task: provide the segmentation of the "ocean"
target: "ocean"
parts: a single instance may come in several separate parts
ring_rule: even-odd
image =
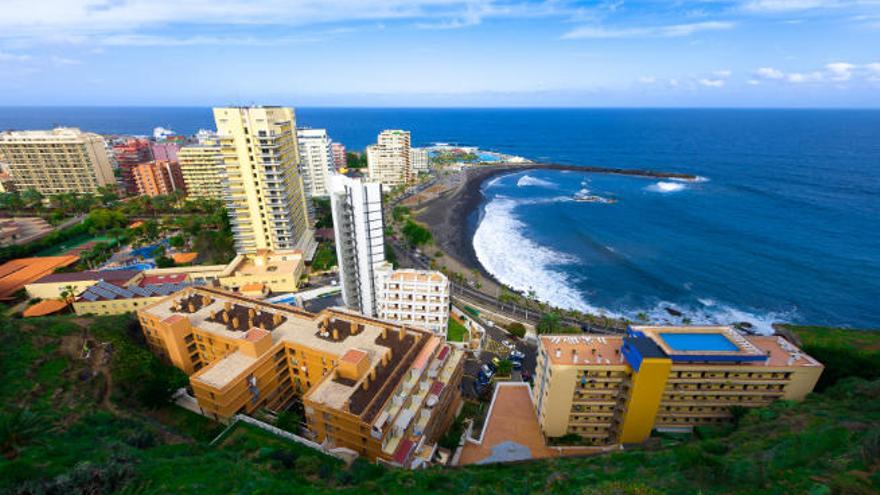
[[[414,146],[446,141],[555,163],[645,169],[696,174],[704,180],[689,182],[544,170],[497,177],[482,185],[486,201],[465,222],[474,233],[474,250],[486,269],[502,282],[558,305],[631,317],[647,316],[657,321],[682,322],[664,308],[674,307],[692,322],[750,322],[765,331],[775,320],[880,329],[880,111],[826,110],[447,109],[329,109],[297,108],[298,125],[327,128],[333,138],[351,149],[363,149],[384,127],[412,130]],[[74,125],[100,133],[149,134],[156,125],[187,133],[213,126],[211,112],[205,108],[6,108],[0,108],[0,129]],[[578,192],[616,199],[613,204],[573,201]]]

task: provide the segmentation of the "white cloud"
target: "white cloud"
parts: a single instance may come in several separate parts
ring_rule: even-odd
[[[684,37],[700,32],[732,29],[736,23],[723,21],[708,21],[694,23],[643,27],[613,28],[590,26],[579,27],[569,31],[562,36],[563,39],[603,39]]]
[[[815,82],[823,80],[823,73],[816,71],[808,73],[789,73],[786,77],[787,81],[798,84],[803,83]]]
[[[724,69],[722,70],[717,70],[712,73],[716,77],[724,79],[728,78],[732,75],[732,71],[728,69]]]
[[[787,12],[807,10],[837,7],[841,6],[842,2],[835,0],[751,0],[744,3],[743,8],[748,11],[757,12]]]
[[[830,74],[830,79],[834,81],[841,82],[850,80],[852,77],[852,72],[856,67],[855,65],[844,62],[838,62],[834,63],[826,64],[826,68]]]
[[[761,78],[768,79],[777,80],[785,78],[785,74],[781,71],[777,69],[769,67],[763,67],[756,70],[756,75]]]
[[[703,86],[717,88],[725,86],[725,81],[722,79],[713,79],[703,78],[698,80],[698,83]]]
[[[761,84],[761,81],[754,79],[750,79],[746,81],[747,84],[752,86],[756,86]]]
[[[645,84],[652,84],[656,83],[657,79],[653,76],[643,76],[638,79],[638,83]]]
[[[51,62],[56,65],[80,65],[81,61],[74,59],[63,57],[58,56],[54,56],[50,58]]]

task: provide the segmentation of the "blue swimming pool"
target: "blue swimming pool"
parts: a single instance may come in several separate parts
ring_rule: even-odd
[[[724,335],[720,333],[661,333],[660,336],[671,349],[677,351],[722,351],[733,352],[740,349]]]

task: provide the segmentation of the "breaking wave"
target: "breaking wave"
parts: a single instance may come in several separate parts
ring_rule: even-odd
[[[661,181],[646,187],[647,190],[649,191],[661,193],[669,193],[678,192],[686,189],[686,185],[681,182],[673,182]]]
[[[693,324],[707,324],[726,325],[740,323],[747,323],[753,332],[765,335],[774,334],[773,323],[788,321],[794,321],[796,317],[795,311],[779,312],[756,313],[736,308],[709,298],[697,298],[699,305],[685,305],[664,301],[659,302],[652,309],[645,311],[625,311],[626,316],[634,321],[638,321],[639,313],[643,313],[648,319],[651,324],[667,324],[672,325]],[[681,312],[681,317],[669,313],[667,307]]]
[[[599,312],[588,304],[577,290],[571,286],[568,276],[553,269],[554,265],[577,263],[577,259],[569,255],[538,244],[524,236],[526,225],[517,218],[514,213],[515,206],[523,203],[507,198],[497,197],[486,204],[482,218],[473,237],[473,246],[478,259],[485,269],[501,282],[515,290],[525,292],[534,291],[536,298],[547,303],[564,308],[588,312]]]
[[[517,186],[520,187],[532,186],[541,187],[557,187],[554,183],[549,181],[533,177],[528,175],[523,175],[517,182]]]

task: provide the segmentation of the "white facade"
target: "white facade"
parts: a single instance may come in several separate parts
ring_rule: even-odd
[[[376,316],[375,285],[376,278],[375,271],[385,263],[384,242],[384,228],[381,189],[381,184],[373,182],[368,183],[341,175],[334,175],[330,177],[329,188],[338,262],[343,299],[347,307],[354,309],[368,316]]]
[[[377,144],[368,146],[366,151],[368,166],[368,174],[371,180],[382,183],[385,187],[393,187],[411,183],[414,176],[411,165],[410,145],[411,139],[410,132],[399,130],[385,130],[380,133],[377,140]]]
[[[411,148],[411,168],[414,175],[422,173],[426,173],[430,171],[430,162],[428,150],[424,148]]]
[[[399,324],[409,325],[431,331],[439,335],[445,335],[447,330],[450,303],[449,282],[446,276],[439,272],[409,269],[393,270],[388,263],[376,271],[377,277],[376,285],[377,291],[377,317]]]
[[[299,170],[303,180],[306,196],[311,197],[322,197],[327,196],[329,178],[333,168],[333,158],[330,139],[325,129],[297,129],[297,135],[300,158]]]

